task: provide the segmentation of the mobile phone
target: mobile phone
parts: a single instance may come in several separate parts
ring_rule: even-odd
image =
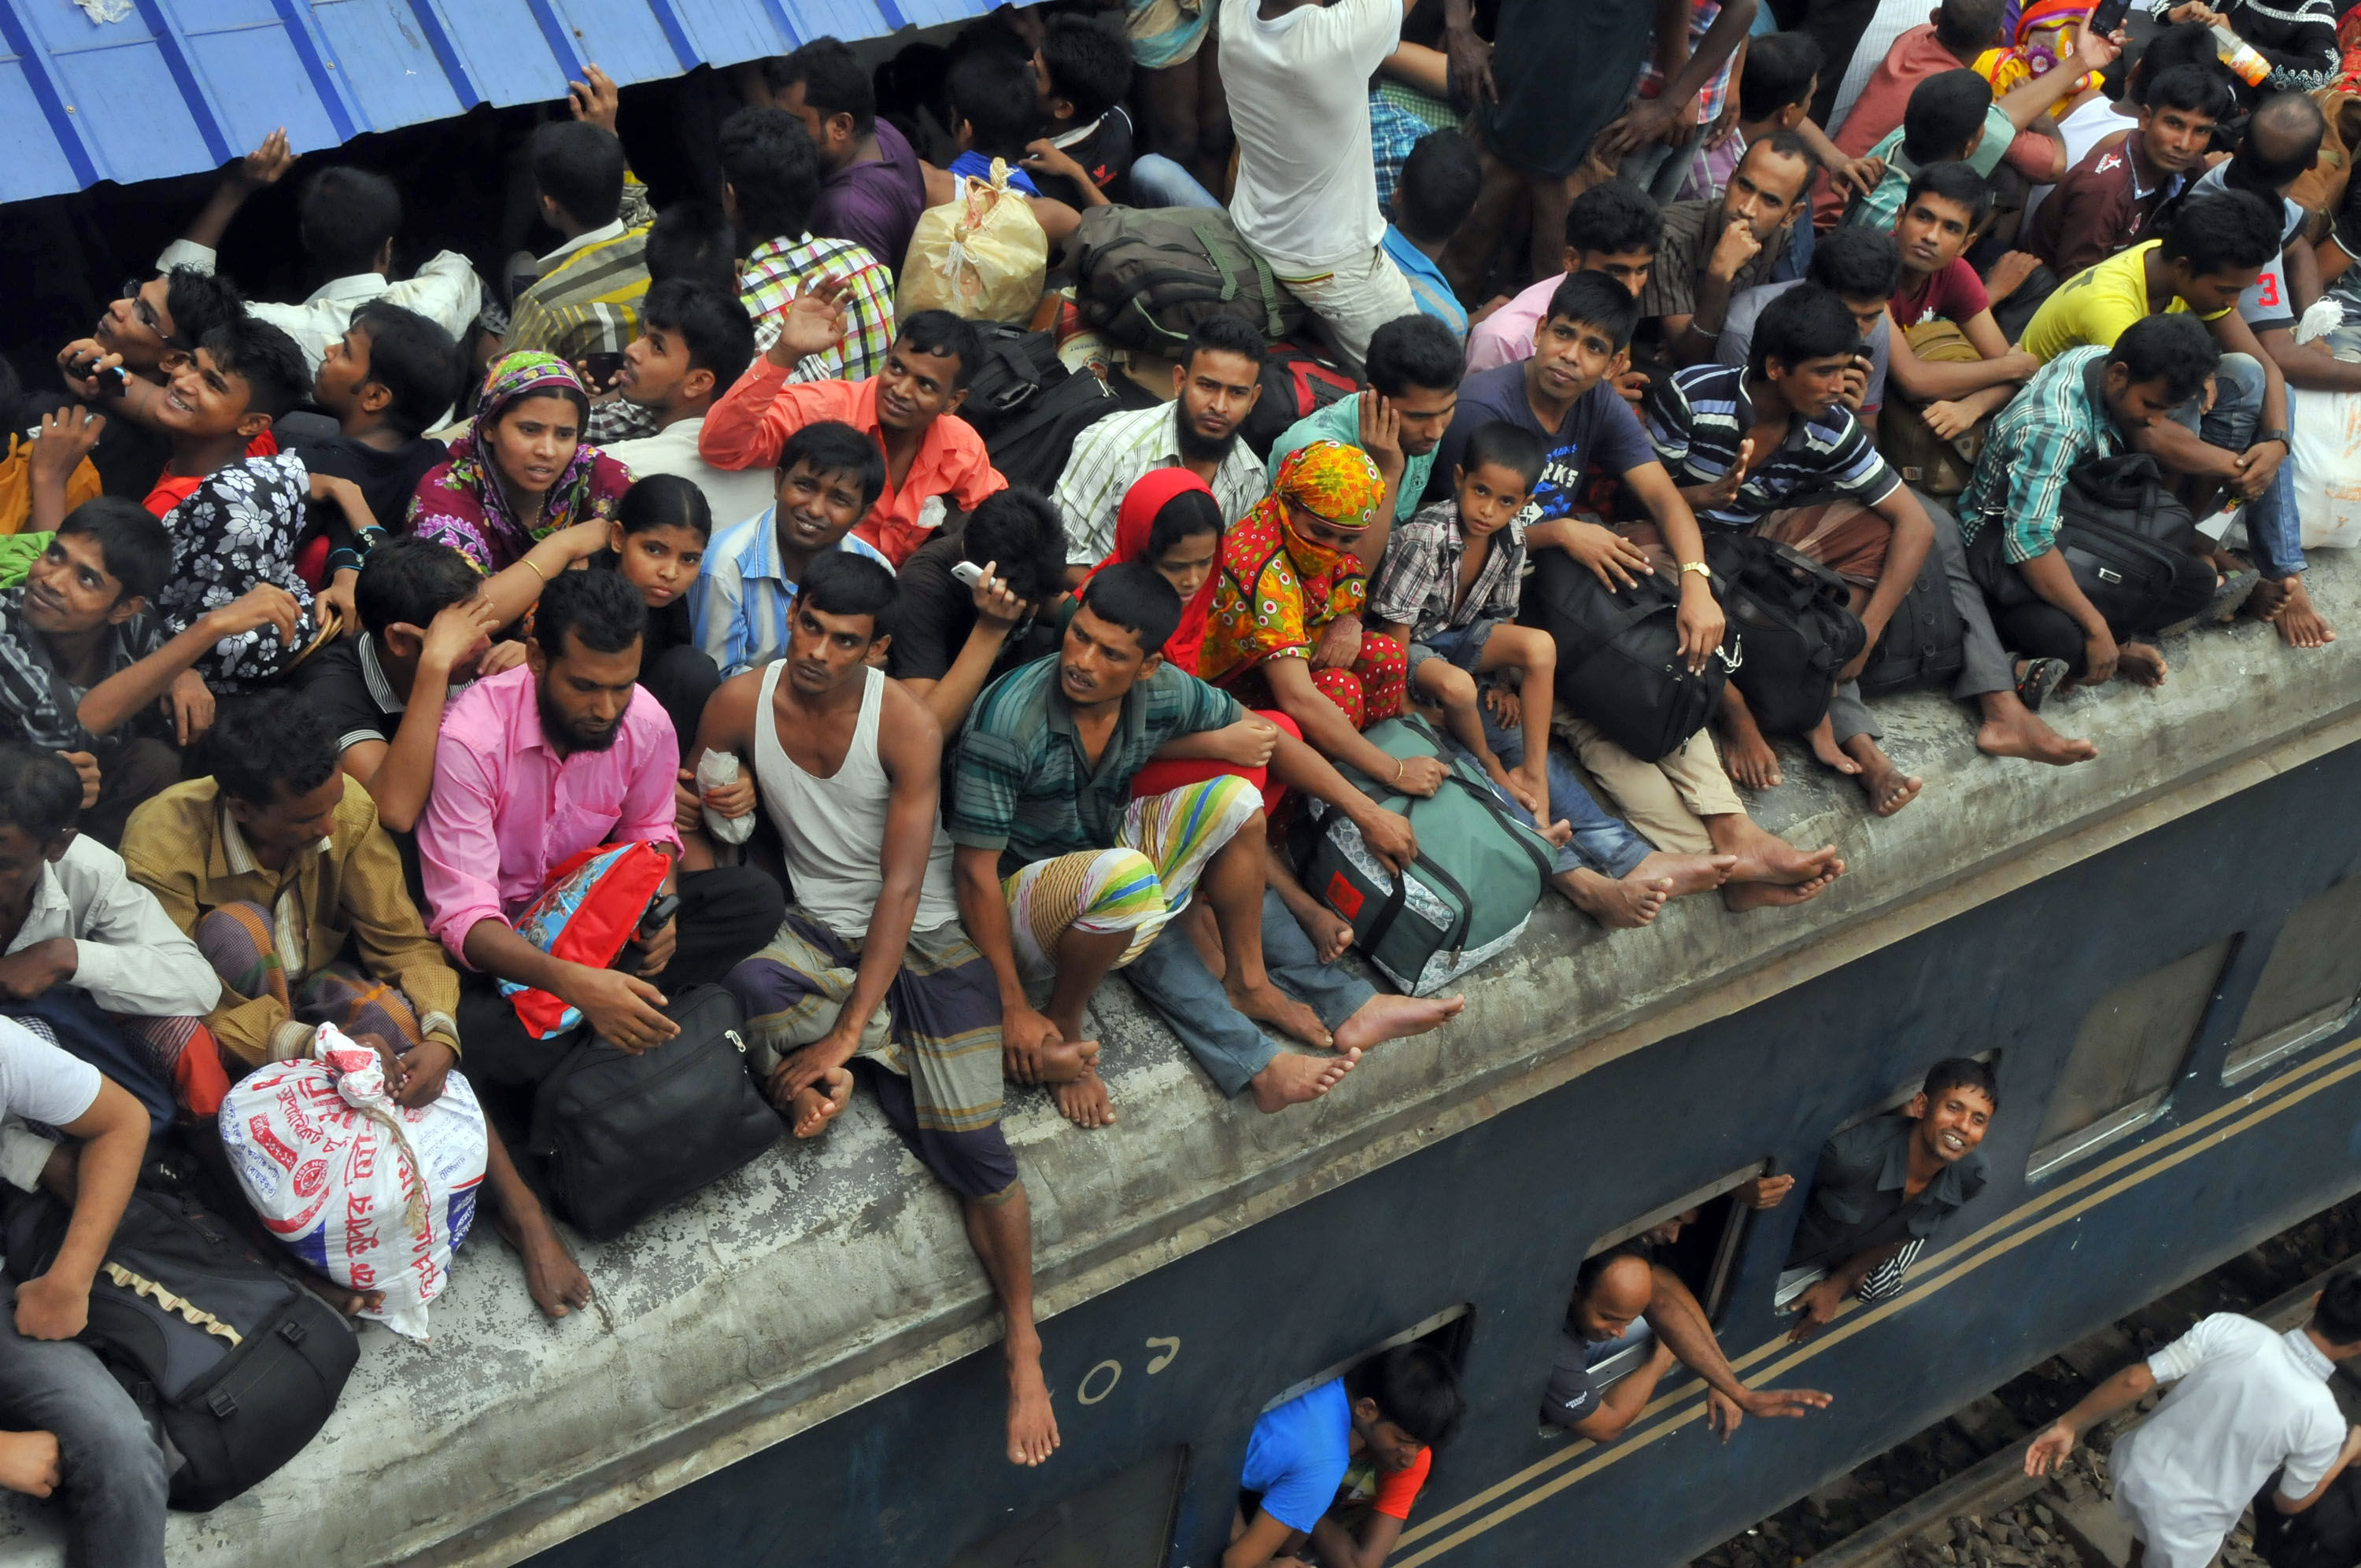
[[[100,368],[100,356],[93,356],[72,366],[72,373],[82,379],[95,378],[95,389],[98,395],[107,397],[122,397],[127,387],[128,372],[120,365]]]
[[[2099,0],[2087,23],[2089,28],[2103,37],[2109,37],[2122,25],[2128,12],[2130,0]]]
[[[647,907],[638,928],[638,935],[642,940],[651,938],[675,916],[681,902],[677,894],[667,893],[658,897]]]
[[[984,575],[983,567],[972,562],[961,561],[954,564],[951,569],[951,574],[957,581],[972,589],[981,582]]]
[[[589,389],[595,392],[603,391],[612,386],[626,363],[626,356],[620,352],[586,354],[578,362],[578,368],[589,384]]]

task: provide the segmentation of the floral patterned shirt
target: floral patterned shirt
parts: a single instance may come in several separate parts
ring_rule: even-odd
[[[174,547],[170,576],[156,597],[156,609],[174,633],[185,630],[206,612],[232,602],[260,583],[273,583],[294,597],[302,612],[291,644],[270,624],[224,639],[196,664],[210,686],[232,692],[269,682],[284,673],[318,632],[312,591],[295,569],[295,546],[304,528],[310,475],[301,456],[291,453],[242,460],[209,475],[163,518]]]

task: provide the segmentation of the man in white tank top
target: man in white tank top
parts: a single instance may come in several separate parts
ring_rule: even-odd
[[[1037,1465],[1060,1443],[1031,1311],[1030,1208],[999,1123],[1002,1091],[1001,1003],[994,971],[959,923],[950,844],[939,822],[941,729],[924,704],[866,663],[896,594],[892,572],[861,556],[837,552],[814,560],[789,614],[786,656],[726,681],[704,710],[697,750],[730,753],[752,772],[763,809],[781,838],[794,898],[774,941],[726,977],[747,1018],[752,1062],[772,1102],[805,1139],[819,1135],[848,1101],[859,1072],[906,1146],[961,1201],[973,1243],[1004,1308],[1009,1386],[1007,1454],[1012,1463]]]

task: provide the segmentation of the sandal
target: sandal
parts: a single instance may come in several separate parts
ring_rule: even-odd
[[[2070,668],[2065,660],[2057,658],[2030,659],[2016,682],[2016,693],[2028,712],[2037,714],[2048,698],[2068,676]]]
[[[2203,625],[2227,623],[2233,620],[2261,581],[2260,573],[2250,568],[2244,568],[2226,574],[2217,573],[2217,584],[2210,599],[2202,609],[2158,630],[2158,636],[2174,636]]]

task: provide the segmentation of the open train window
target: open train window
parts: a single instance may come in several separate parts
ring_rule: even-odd
[[[1164,1568],[1184,1476],[1187,1449],[1176,1446],[1160,1452],[1104,1481],[968,1546],[950,1561],[950,1568]]]
[[[2194,1035],[2231,952],[2235,938],[2224,938],[2107,992],[2085,1015],[2063,1070],[2050,1096],[2028,1165],[2027,1179],[2037,1179],[2133,1134],[2163,1115]]]
[[[1437,1313],[1400,1332],[1326,1367],[1282,1390],[1261,1408],[1266,1413],[1352,1370],[1365,1360],[1398,1346],[1419,1342],[1429,1343],[1443,1354],[1455,1374],[1464,1374],[1466,1358],[1473,1332],[1472,1303],[1461,1303]]]
[[[2281,928],[2224,1063],[2222,1081],[2232,1085],[2334,1036],[2351,1017],[2361,993],[2361,876],[2342,882],[2298,906]]]

